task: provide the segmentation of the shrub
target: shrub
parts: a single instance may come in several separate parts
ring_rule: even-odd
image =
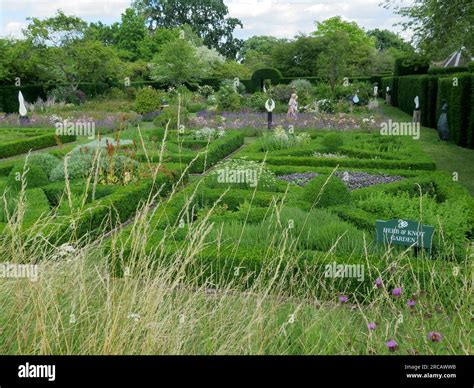
[[[48,177],[40,166],[28,163],[26,167],[22,164],[18,164],[13,168],[8,176],[7,181],[7,185],[14,190],[17,191],[21,189],[22,181],[21,182],[22,176],[26,184],[28,189],[31,188],[39,187],[48,183]],[[24,171],[26,174],[23,176]]]
[[[216,96],[218,109],[221,111],[239,111],[241,107],[241,96],[237,93],[232,85],[227,84],[223,84],[215,96]]]
[[[319,100],[318,103],[320,111],[327,113],[334,113],[336,109],[336,105],[334,101],[330,99],[321,99],[323,100]]]
[[[267,191],[272,191],[276,189],[276,179],[274,173],[260,163],[243,159],[233,159],[219,163],[216,166],[209,175],[207,181],[208,186],[216,188],[219,187],[224,187],[228,185],[243,189],[254,189],[255,187]]]
[[[265,133],[262,139],[262,144],[261,151],[269,151],[287,149],[303,145],[309,142],[310,138],[309,134],[303,132],[296,135],[293,133],[286,133],[282,126],[277,126],[271,134]]]
[[[292,89],[289,85],[283,84],[279,84],[271,87],[269,91],[269,95],[276,101],[279,102],[288,103],[292,93]]]
[[[60,159],[53,155],[46,153],[35,154],[31,155],[28,159],[28,164],[35,165],[39,166],[48,177],[52,170],[57,166],[60,161]]]
[[[249,96],[250,97],[245,97],[243,100],[243,104],[247,107],[256,112],[266,112],[265,104],[268,98],[268,97],[265,93],[261,92],[256,92]]]
[[[303,199],[311,203],[315,204],[316,207],[328,207],[330,206],[348,204],[350,201],[350,194],[345,184],[338,178],[330,175],[329,180],[327,175],[320,175],[309,182],[303,189]]]
[[[213,87],[209,85],[202,85],[204,86],[199,86],[198,91],[203,97],[207,98],[215,92]]]
[[[300,105],[305,105],[309,103],[310,99],[313,89],[313,84],[309,81],[305,79],[298,79],[293,81],[292,81],[289,86],[290,86],[292,90],[296,90],[296,94],[297,93],[300,100]]]
[[[337,152],[339,148],[343,146],[343,144],[344,144],[342,135],[338,133],[328,133],[330,134],[326,134],[322,140],[322,144],[327,152],[333,153]]]
[[[151,87],[146,87],[138,90],[135,100],[135,108],[136,112],[141,113],[149,113],[154,112],[160,109],[162,104],[162,99],[166,98],[166,94]]]
[[[59,86],[52,90],[48,93],[48,97],[54,98],[57,101],[78,105],[84,103],[86,99],[86,96],[84,92],[80,90],[76,90],[69,86]]]
[[[170,122],[168,128],[170,130],[174,129],[178,129],[178,105],[173,105],[164,109],[158,116],[154,118],[153,122],[155,127],[161,128],[165,128],[169,120]],[[188,112],[186,108],[182,106],[179,113],[179,125],[187,125]]]

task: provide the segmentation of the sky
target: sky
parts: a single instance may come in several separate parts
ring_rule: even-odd
[[[235,35],[240,38],[246,38],[256,35],[270,35],[282,38],[290,38],[299,33],[308,33],[315,30],[315,21],[322,21],[333,16],[340,15],[344,20],[355,21],[367,30],[376,28],[387,29],[400,33],[402,37],[408,39],[410,35],[409,31],[404,31],[398,26],[393,26],[402,19],[391,10],[387,10],[378,5],[384,0],[224,0],[229,9],[230,16],[238,18],[243,22],[245,28],[236,30]],[[66,14],[78,16],[89,22],[101,21],[107,25],[120,20],[121,13],[130,6],[131,0],[54,0],[50,1],[38,0],[0,0],[0,36],[21,37],[21,31],[27,24],[26,18],[32,16],[42,18],[53,16],[57,9],[62,9]],[[406,4],[413,0],[405,0]]]

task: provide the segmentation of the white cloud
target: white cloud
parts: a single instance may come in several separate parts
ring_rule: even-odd
[[[401,31],[400,27],[394,28],[393,23],[400,21],[400,17],[391,11],[378,6],[380,0],[230,0],[224,0],[229,8],[230,16],[239,18],[243,21],[244,29],[236,29],[236,35],[241,38],[245,38],[255,35],[270,35],[290,38],[299,32],[308,33],[315,30],[315,21],[322,21],[333,16],[340,15],[344,20],[355,21],[366,29],[385,28],[396,31]],[[0,0],[0,34],[19,36],[26,23],[25,18],[31,16],[42,18],[53,16],[57,9],[62,9],[67,15],[75,15],[90,22],[99,20],[106,24],[119,20],[122,12],[131,5],[131,0],[55,0],[51,1],[41,0]],[[408,37],[410,32],[404,31],[403,36]],[[414,0],[404,0],[409,3]]]

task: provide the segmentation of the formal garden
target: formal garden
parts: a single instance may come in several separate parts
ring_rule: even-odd
[[[472,354],[470,301],[472,297],[472,259],[474,255],[474,76],[472,63],[452,68],[439,67],[410,50],[368,74],[335,74],[324,49],[317,64],[328,71],[312,74],[285,71],[281,52],[274,57],[283,64],[256,63],[254,68],[231,60],[195,79],[189,42],[198,39],[185,27],[183,34],[170,29],[160,32],[170,40],[159,52],[176,65],[167,77],[112,77],[96,62],[94,75],[85,66],[74,66],[74,49],[83,54],[89,44],[100,62],[109,49],[86,39],[67,53],[69,42],[64,42],[64,57],[74,85],[59,82],[18,84],[7,72],[0,88],[0,233],[2,310],[0,314],[0,353],[9,354]],[[34,19],[30,33],[45,30],[35,38],[46,38],[59,25]],[[329,45],[338,35],[330,29],[345,24],[337,19],[318,27]],[[151,73],[166,75],[163,57],[155,58]],[[127,71],[136,75],[145,70],[143,63],[129,61]],[[259,59],[257,41],[247,47],[251,61]],[[97,25],[85,33],[101,36]],[[346,71],[355,58],[345,58]],[[41,45],[37,50],[60,49]],[[58,13],[57,22],[68,16]]]

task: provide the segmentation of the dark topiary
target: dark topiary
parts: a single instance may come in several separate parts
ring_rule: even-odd
[[[338,178],[334,175],[330,177],[324,175],[320,175],[312,180],[304,187],[303,196],[304,200],[313,204],[317,207],[327,207],[337,205],[347,204],[350,203],[350,194],[345,184]]]
[[[16,191],[20,191],[22,184],[22,178],[25,182],[26,186],[28,189],[42,186],[49,183],[48,177],[41,167],[37,165],[28,164],[25,168],[23,164],[18,164],[13,168],[8,176],[7,181],[7,185],[12,189]],[[23,176],[25,170],[26,174]]]
[[[272,68],[264,68],[255,71],[252,75],[251,79],[253,92],[262,90],[265,80],[270,80],[271,85],[275,85],[279,84],[282,78],[282,74],[278,69]]]

